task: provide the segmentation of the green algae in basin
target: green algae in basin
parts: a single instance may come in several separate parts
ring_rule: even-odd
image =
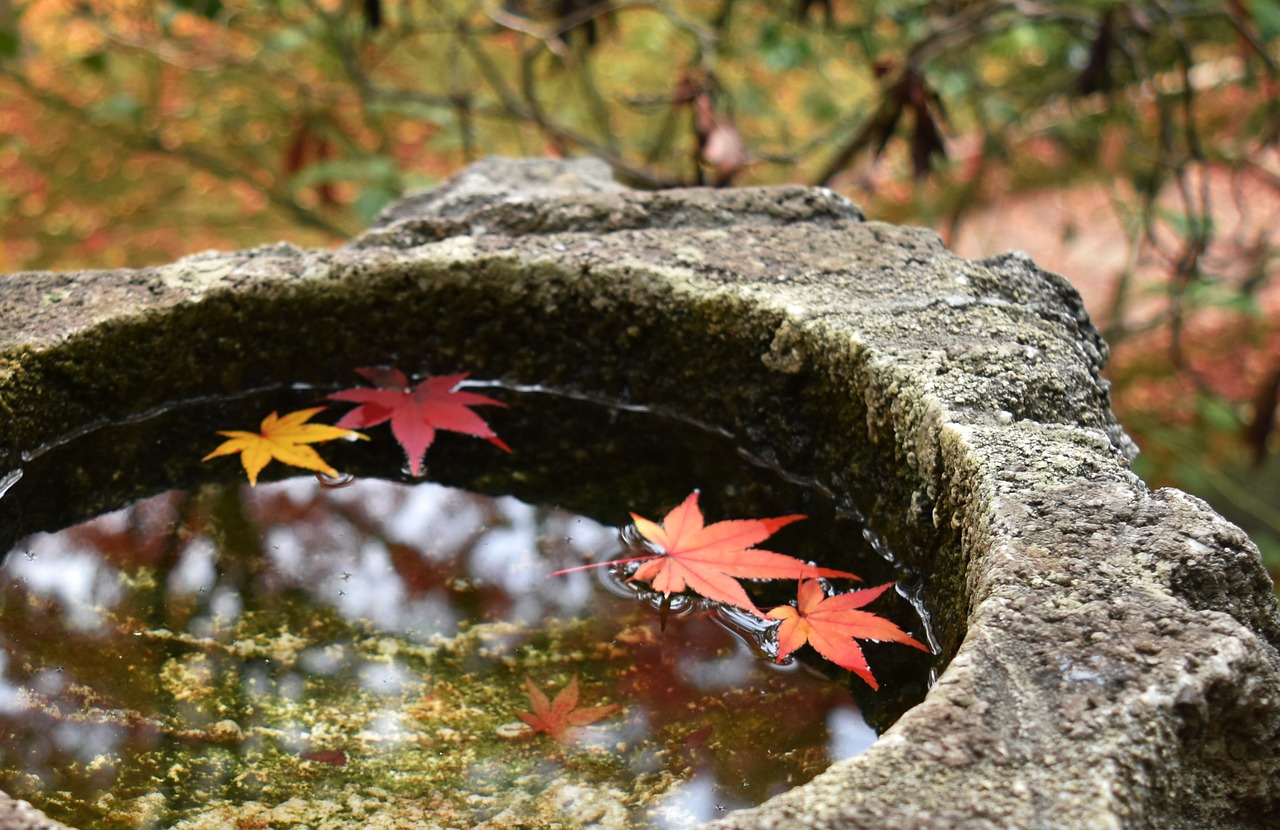
[[[345,487],[299,477],[257,487],[207,482],[153,496],[55,534],[23,538],[4,564],[0,632],[5,650],[0,706],[4,735],[0,787],[79,827],[389,827],[686,826],[762,800],[805,780],[874,739],[856,704],[882,720],[921,692],[927,666],[911,649],[871,649],[872,665],[890,693],[878,697],[798,664],[781,671],[762,657],[755,632],[737,616],[678,601],[666,618],[608,568],[547,578],[550,571],[623,554],[617,528],[566,510],[422,483],[392,482],[363,475]],[[701,483],[709,519],[803,511],[813,518],[779,534],[770,546],[805,558],[868,533],[814,491],[743,463],[718,438],[643,415],[525,394],[542,423],[603,420],[575,446],[600,460],[619,488],[586,487],[581,476],[563,482],[560,491],[617,521],[630,509],[655,516]],[[81,461],[63,478],[35,458],[1,506],[29,519],[57,512],[41,498],[111,478],[95,455],[112,456],[140,430],[152,445],[211,441],[206,415],[218,421],[242,405],[260,412],[265,400],[194,409],[179,408],[135,424],[105,429],[70,456]],[[433,446],[432,471],[502,488],[561,479],[556,458],[574,446],[487,457],[476,441],[461,441],[465,458]],[[618,707],[562,743],[527,728],[517,715],[530,710],[529,681],[553,697],[577,676],[582,705]],[[920,634],[909,603],[890,600],[883,609]],[[869,556],[852,568],[873,578],[883,576],[884,558]],[[500,425],[503,435],[531,436],[517,419]],[[795,585],[786,582],[767,601],[782,602]],[[395,451],[375,461],[395,473]],[[172,428],[196,420],[203,433]],[[290,392],[269,405],[288,407]]]

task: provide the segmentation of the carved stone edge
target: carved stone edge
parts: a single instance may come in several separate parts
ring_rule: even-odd
[[[1017,255],[974,263],[951,257],[929,233],[865,222],[848,210],[843,216],[722,225],[652,228],[633,221],[607,228],[579,219],[541,234],[472,235],[457,223],[432,243],[411,235],[335,253],[280,248],[195,258],[162,270],[124,273],[125,284],[165,286],[149,315],[215,297],[311,282],[357,284],[383,274],[434,273],[437,280],[505,279],[548,309],[581,291],[616,292],[682,309],[712,305],[743,325],[773,332],[759,363],[780,382],[793,375],[857,398],[869,443],[883,442],[909,487],[900,500],[912,524],[941,545],[930,575],[947,589],[963,638],[934,689],[867,752],[754,809],[731,814],[718,827],[1267,827],[1280,803],[1280,630],[1273,592],[1251,541],[1201,502],[1174,490],[1151,492],[1126,468],[1133,447],[1115,422],[1099,375],[1106,351],[1070,287]],[[64,349],[123,318],[136,317],[144,301],[80,323],[47,341],[5,350],[0,401],[34,351]],[[122,281],[120,272],[103,272],[70,284],[109,287]],[[621,193],[614,204],[596,195],[592,214],[648,198]],[[566,197],[554,195],[538,210],[564,213]],[[769,202],[766,191],[732,198]],[[778,250],[788,257],[771,265],[767,255]],[[389,224],[425,221],[407,214]],[[705,208],[705,191],[688,200]],[[522,196],[518,216],[531,215]]]

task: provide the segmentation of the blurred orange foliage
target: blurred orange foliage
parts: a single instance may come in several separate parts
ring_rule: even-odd
[[[933,226],[962,254],[979,257],[1017,248],[1074,281],[1112,345],[1115,407],[1145,450],[1137,468],[1154,483],[1172,483],[1201,494],[1249,530],[1280,564],[1280,475],[1273,431],[1280,370],[1275,229],[1280,211],[1280,0],[1222,4],[937,2],[918,0],[778,4],[699,0],[625,4],[544,0],[381,0],[17,0],[0,4],[0,269],[144,266],[208,248],[235,248],[287,239],[305,247],[337,244],[368,224],[381,207],[407,190],[426,187],[483,155],[596,155],[634,187],[803,183],[829,185],[859,202],[874,218]]]

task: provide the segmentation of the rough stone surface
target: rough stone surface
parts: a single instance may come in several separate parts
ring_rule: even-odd
[[[751,452],[819,481],[861,506],[908,570],[927,583],[945,669],[929,694],[866,752],[757,808],[733,813],[718,828],[1262,828],[1280,826],[1280,624],[1272,587],[1251,541],[1200,501],[1174,490],[1149,491],[1127,468],[1135,448],[1114,420],[1101,372],[1107,351],[1070,285],[1016,254],[978,262],[956,258],[928,231],[864,221],[857,208],[828,191],[791,188],[641,193],[619,189],[592,163],[492,161],[390,209],[370,231],[338,251],[303,251],[284,245],[231,254],[206,254],[143,271],[11,275],[0,281],[0,482],[39,449],[102,419],[130,417],[167,399],[308,379],[387,357],[448,366],[652,407],[729,431]]]
[[[70,830],[66,825],[52,820],[24,801],[0,796],[0,830]]]
[[[387,207],[373,224],[377,229],[403,221],[426,217],[459,218],[486,212],[497,206],[525,203],[564,195],[585,196],[590,194],[624,192],[625,188],[612,180],[608,166],[600,160],[590,158],[571,161],[552,160],[526,160],[492,157],[469,166],[466,176],[454,177],[439,187],[410,195]]]

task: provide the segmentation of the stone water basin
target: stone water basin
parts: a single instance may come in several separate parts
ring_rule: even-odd
[[[391,362],[430,372],[459,371],[645,409],[727,434],[744,453],[859,508],[901,571],[918,577],[929,600],[938,682],[866,751],[763,803],[719,819],[718,827],[1056,827],[1261,828],[1273,826],[1280,796],[1280,625],[1272,586],[1248,537],[1197,500],[1174,490],[1151,491],[1127,467],[1136,450],[1111,412],[1103,370],[1108,352],[1071,285],[1016,254],[980,261],[958,259],[927,231],[866,221],[856,207],[827,190],[794,187],[633,193],[614,183],[596,162],[489,160],[394,208],[371,230],[338,251],[302,251],[287,245],[195,257],[146,271],[10,275],[0,291],[0,482],[16,487],[40,452],[79,431],[138,417],[167,402],[326,382],[354,367]],[[156,484],[125,459],[113,505]],[[3,801],[0,814],[16,828],[51,826],[15,801]],[[91,515],[101,509],[78,483],[65,498]],[[158,478],[179,482],[192,471],[178,464]]]

